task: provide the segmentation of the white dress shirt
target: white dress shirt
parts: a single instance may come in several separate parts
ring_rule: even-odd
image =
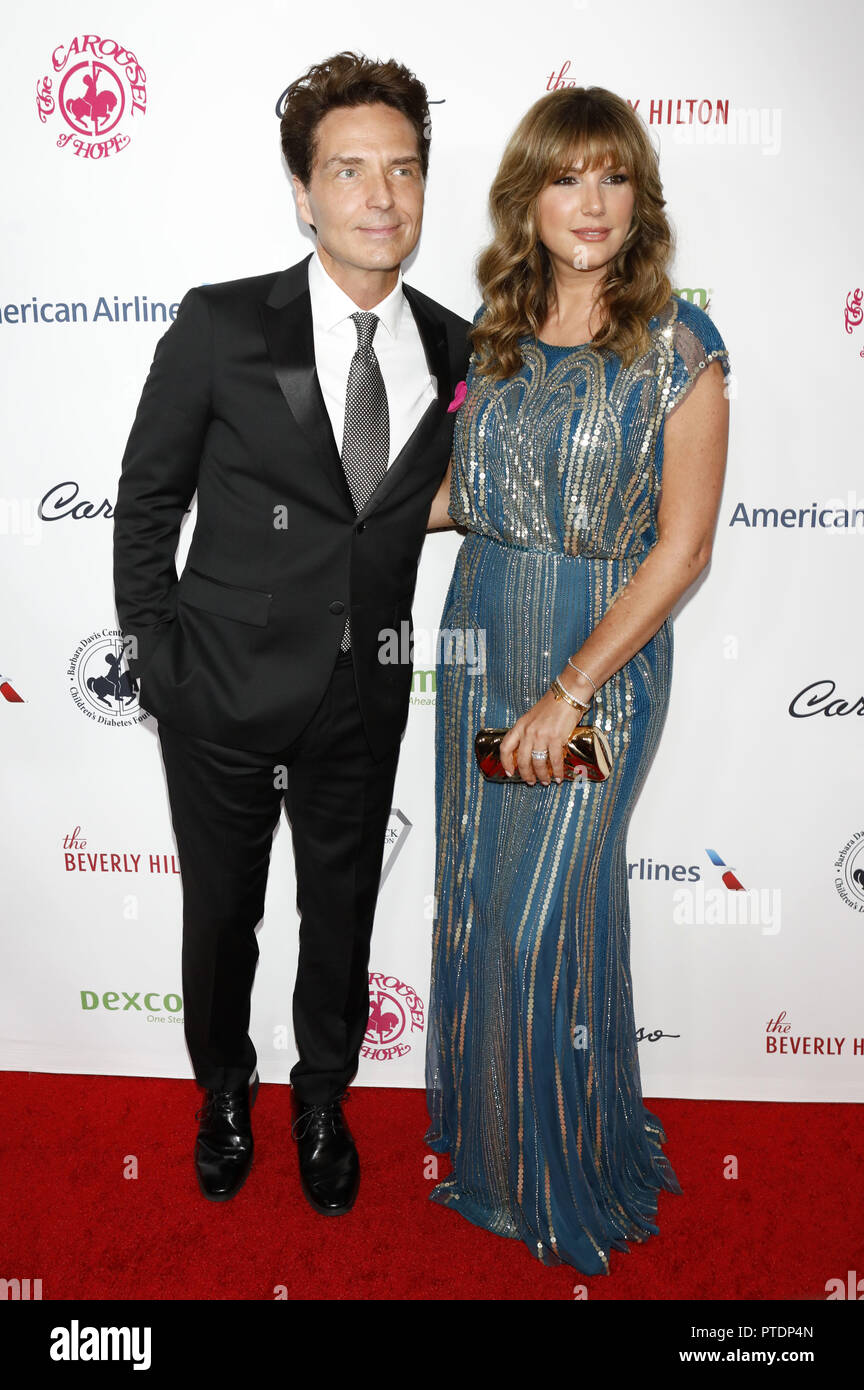
[[[379,363],[387,394],[390,426],[388,468],[401,451],[431,402],[437,398],[437,383],[430,371],[417,325],[402,288],[402,275],[400,269],[396,286],[387,297],[370,310],[380,318],[372,345]],[[338,452],[341,456],[344,426],[347,384],[351,360],[357,348],[357,329],[349,316],[361,308],[336,284],[325,268],[316,249],[307,267],[313,326],[315,363],[322,393],[329,415]]]

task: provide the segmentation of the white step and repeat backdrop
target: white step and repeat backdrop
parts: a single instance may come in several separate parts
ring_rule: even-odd
[[[677,612],[673,704],[658,755],[629,835],[634,985],[646,1095],[789,1100],[861,1100],[864,1074],[864,798],[862,792],[864,674],[856,640],[864,531],[860,450],[864,342],[860,91],[861,11],[842,1],[773,4],[562,0],[407,6],[397,0],[309,5],[282,0],[97,3],[93,0],[48,0],[7,20],[2,66],[4,207],[0,301],[3,603],[0,691],[4,818],[0,1068],[189,1077],[180,994],[180,883],[154,722],[87,679],[104,673],[117,639],[111,576],[112,510],[121,455],[156,342],[188,286],[279,269],[307,253],[277,139],[281,93],[307,65],[345,47],[402,59],[424,79],[435,104],[425,231],[405,278],[469,318],[478,304],[471,266],[487,234],[485,198],[506,138],[528,105],[558,84],[603,84],[631,100],[656,141],[678,246],[672,285],[711,313],[729,348],[734,372],[730,461],[712,566]],[[370,1021],[359,1084],[422,1086],[433,905],[434,638],[459,536],[427,539],[416,605],[416,670],[372,949]],[[252,1010],[262,1079],[286,1082],[295,1057],[290,1023],[297,931],[289,826],[277,832]]]

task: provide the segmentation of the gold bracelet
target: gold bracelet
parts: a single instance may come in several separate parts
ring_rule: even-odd
[[[586,703],[578,700],[569,693],[557,677],[554,678],[549,687],[556,700],[564,700],[573,707],[579,709],[582,713],[589,708],[590,702]]]

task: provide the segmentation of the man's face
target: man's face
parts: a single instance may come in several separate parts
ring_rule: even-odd
[[[424,187],[416,132],[410,121],[400,112],[382,103],[332,109],[320,120],[316,134],[316,152],[308,186],[293,176],[299,211],[304,221],[316,228],[320,248],[336,262],[351,270],[388,271],[397,269],[417,244],[422,222]]]

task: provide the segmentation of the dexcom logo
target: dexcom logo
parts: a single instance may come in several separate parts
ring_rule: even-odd
[[[101,994],[87,990],[80,990],[81,1006],[83,1010],[90,1011],[103,1008],[113,1012],[122,1012],[133,1011],[147,1013],[147,1022],[182,1022],[182,1000],[180,994],[172,993],[162,995],[156,992],[136,993],[107,991]]]

